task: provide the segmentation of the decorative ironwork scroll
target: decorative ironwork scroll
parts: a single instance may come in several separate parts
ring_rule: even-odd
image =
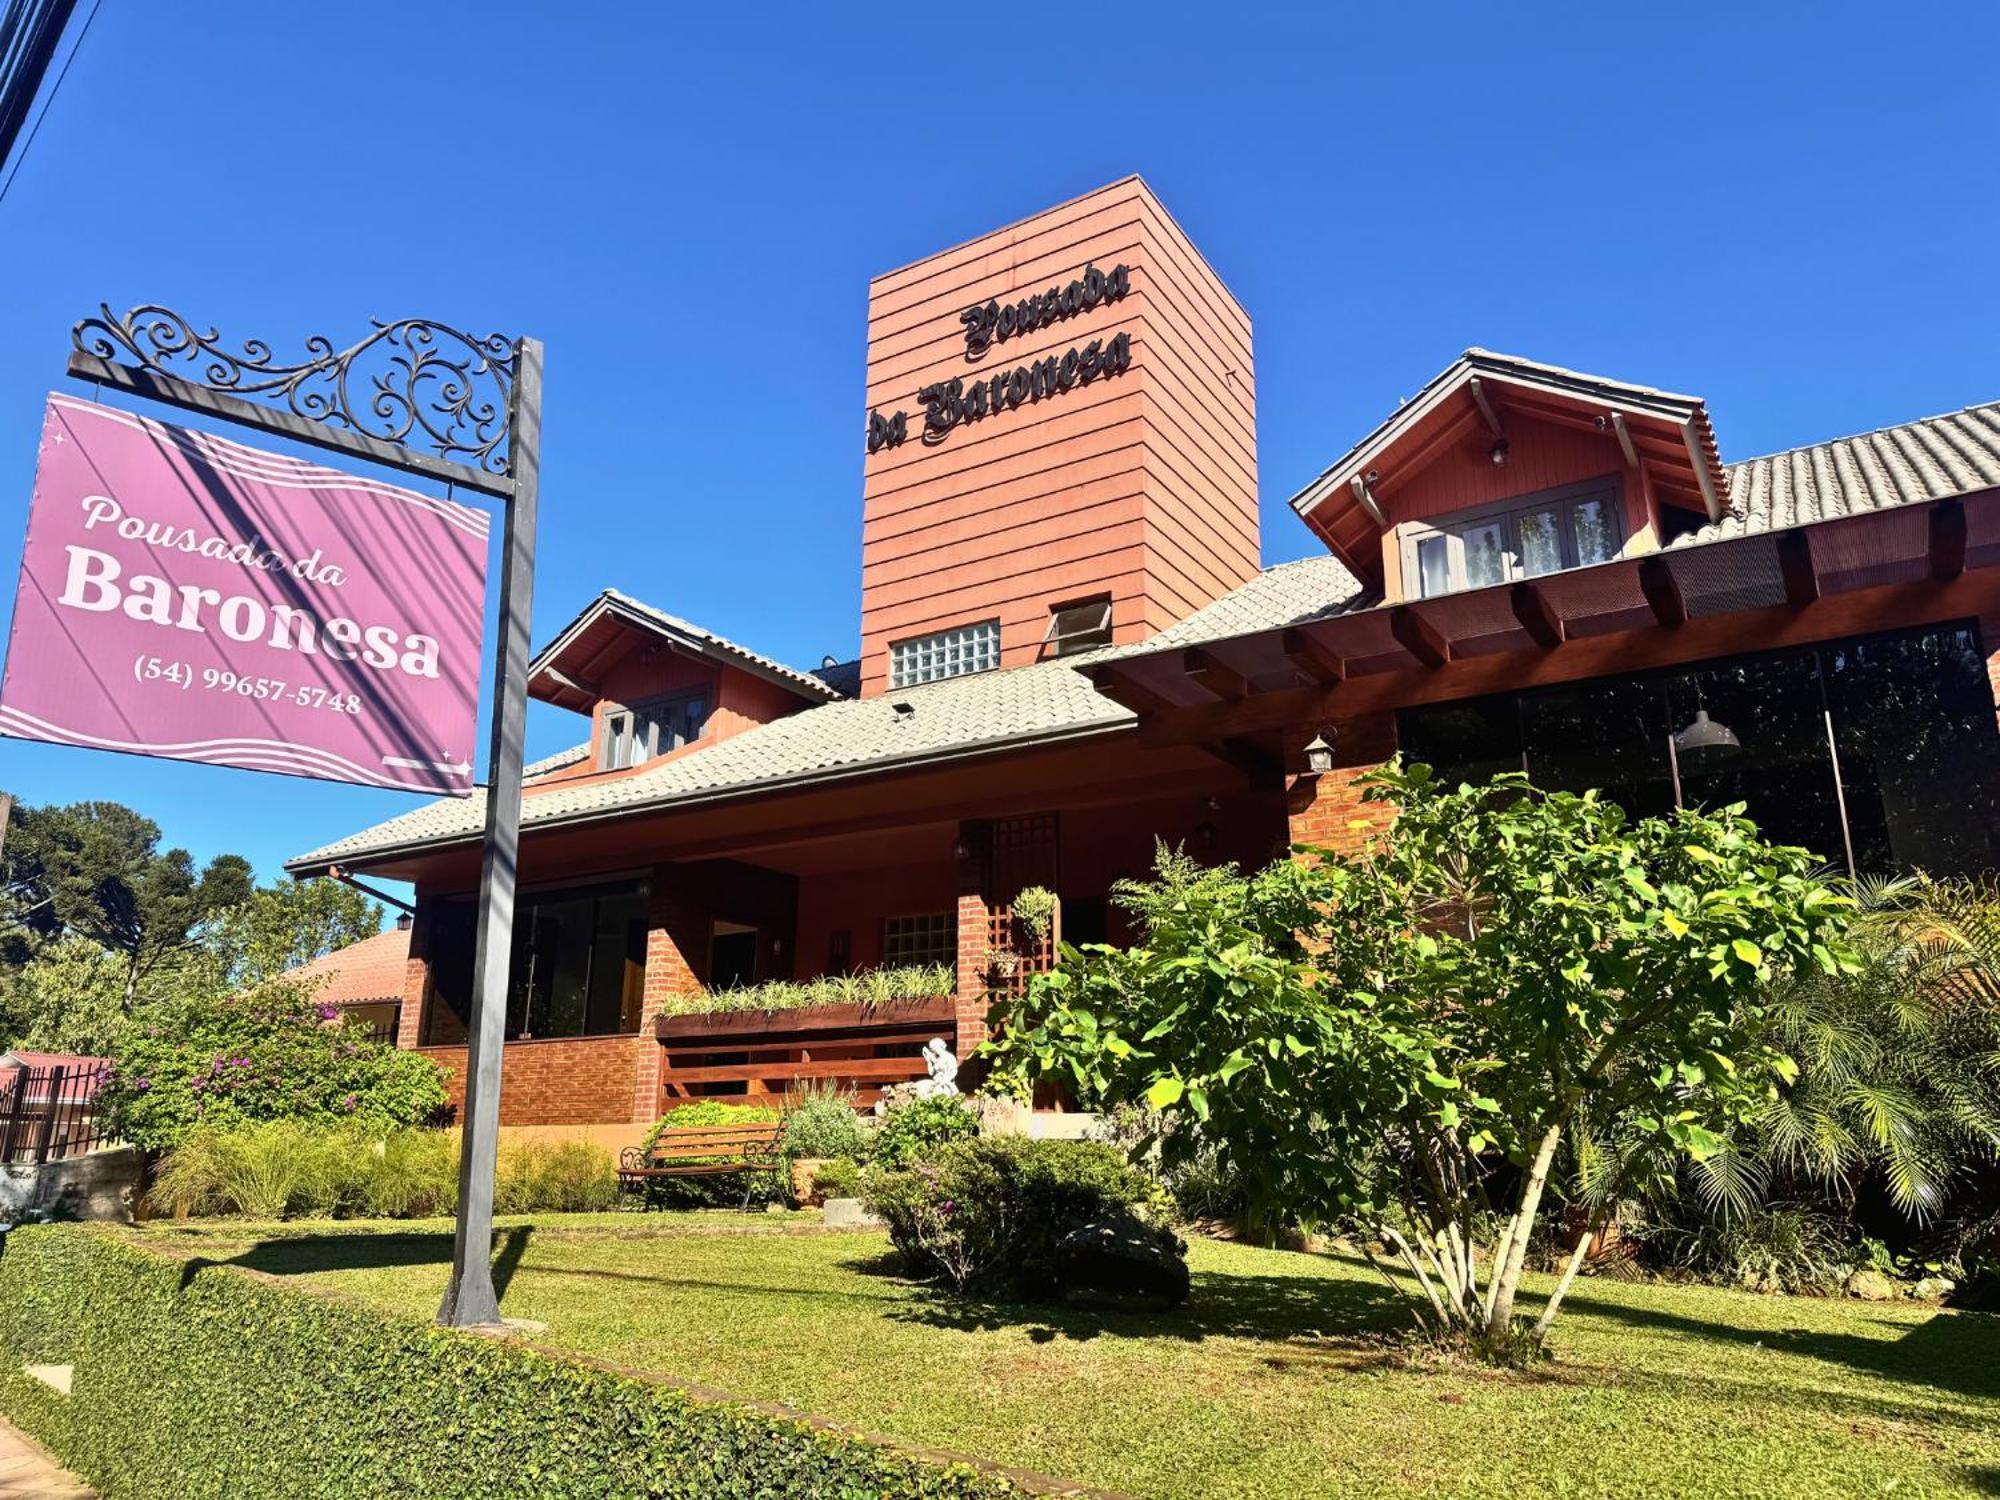
[[[238,351],[227,348],[214,328],[203,331],[172,309],[144,304],[120,317],[105,303],[97,315],[78,322],[72,335],[76,351],[232,395],[280,401],[296,415],[406,447],[431,450],[439,456],[497,476],[508,474],[507,432],[515,370],[513,344],[501,334],[477,336],[427,319],[376,320],[374,333],[341,350],[321,334],[306,338],[303,359],[283,361],[261,340],[246,340]]]

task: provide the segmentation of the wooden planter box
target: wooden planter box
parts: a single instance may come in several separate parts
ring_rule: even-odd
[[[717,1011],[658,1017],[654,1031],[663,1049],[661,1083],[663,1109],[692,1098],[781,1096],[793,1083],[807,1081],[841,1083],[855,1089],[858,1104],[871,1104],[887,1086],[927,1076],[920,1049],[935,1036],[956,1050],[956,998],[943,996],[875,1004],[848,1003],[770,1011]]]

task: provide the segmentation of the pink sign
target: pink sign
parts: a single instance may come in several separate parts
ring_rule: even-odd
[[[50,395],[0,701],[0,732],[10,736],[423,792],[468,795],[472,784],[489,518],[480,510],[53,393]]]

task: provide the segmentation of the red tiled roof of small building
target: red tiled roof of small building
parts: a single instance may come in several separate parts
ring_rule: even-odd
[[[409,930],[394,926],[288,971],[284,978],[313,985],[313,999],[335,1005],[401,1000],[404,994],[410,938]]]

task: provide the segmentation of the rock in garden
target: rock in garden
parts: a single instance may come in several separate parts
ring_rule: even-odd
[[[1126,1214],[1095,1218],[1067,1234],[1057,1244],[1053,1272],[1064,1293],[1091,1292],[1112,1297],[1149,1299],[1174,1308],[1187,1301],[1190,1283],[1185,1243],[1170,1231]]]
[[[1849,1296],[1865,1300],[1892,1300],[1901,1295],[1901,1289],[1893,1280],[1877,1271],[1864,1269],[1854,1272],[1847,1280],[1845,1290]]]

